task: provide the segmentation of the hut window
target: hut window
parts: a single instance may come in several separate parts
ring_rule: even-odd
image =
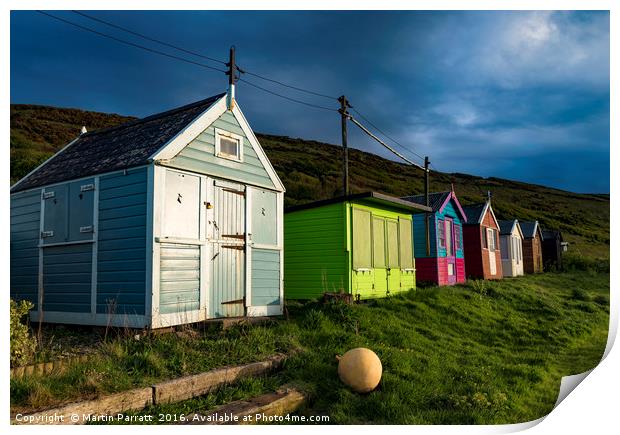
[[[384,268],[386,264],[385,259],[385,219],[377,217],[373,217],[372,233],[373,235],[373,267],[378,268]]]
[[[242,137],[219,129],[215,129],[215,152],[216,156],[228,159],[242,161],[242,151],[243,141]]]
[[[441,248],[445,248],[445,225],[443,220],[438,220],[437,229],[438,229],[438,233],[439,245]]]
[[[487,239],[486,244],[489,250],[494,251],[497,249],[497,239],[496,232],[494,229],[488,228],[486,230],[487,235]]]
[[[460,250],[462,247],[462,240],[461,227],[459,226],[455,226],[455,249]]]
[[[353,269],[370,269],[372,266],[371,233],[371,213],[365,210],[353,208],[352,217],[353,218],[352,227],[353,236],[352,245]]]

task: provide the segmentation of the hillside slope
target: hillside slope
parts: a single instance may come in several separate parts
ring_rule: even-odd
[[[609,257],[609,195],[597,194],[578,194],[547,187],[492,177],[486,178],[457,173],[451,174],[431,172],[431,191],[449,189],[452,183],[463,205],[484,200],[488,191],[492,191],[494,211],[499,219],[539,220],[544,227],[562,229],[565,238],[571,243],[571,250],[590,256]],[[80,128],[84,125],[90,130],[116,125],[132,118],[119,115],[34,105],[11,105],[11,183],[15,182],[79,134]],[[342,192],[341,147],[314,141],[262,134],[256,134],[287,189],[286,206],[330,197]],[[397,196],[423,193],[423,172],[372,154],[353,149],[350,152],[350,184],[353,192],[373,190]]]

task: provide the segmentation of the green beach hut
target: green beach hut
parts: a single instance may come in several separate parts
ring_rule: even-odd
[[[349,293],[355,300],[383,297],[415,288],[415,265],[413,249],[412,214],[431,210],[427,207],[375,192],[369,192],[343,196],[287,208],[284,217],[284,241],[285,247],[284,272],[284,287],[285,299],[315,299],[326,293]]]

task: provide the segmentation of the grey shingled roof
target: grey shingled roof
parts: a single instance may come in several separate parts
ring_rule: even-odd
[[[434,213],[435,212],[438,211],[451,193],[449,190],[444,192],[439,192],[429,193],[429,205]],[[425,199],[425,195],[416,195],[410,196],[402,197],[402,199],[408,201],[416,203],[422,205],[426,205]]]
[[[467,224],[478,224],[481,219],[481,215],[485,209],[486,203],[481,203],[483,204],[478,204],[466,206],[462,207],[465,214],[467,218]]]
[[[535,237],[535,230],[537,222],[538,221],[520,221],[520,223],[521,229],[525,238],[531,238]]]
[[[499,222],[498,220],[500,230],[500,234],[503,235],[511,234],[516,221],[517,220],[500,220]]]
[[[11,191],[16,192],[32,188],[146,164],[150,156],[158,150],[224,95],[219,94],[197,102],[141,119],[128,122],[115,127],[93,131],[81,135],[77,140],[55,155],[43,165],[16,184]]]

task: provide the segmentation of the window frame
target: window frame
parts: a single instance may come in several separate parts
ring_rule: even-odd
[[[241,162],[243,161],[243,137],[239,135],[218,128],[214,128],[215,134],[215,156],[221,158],[234,161]],[[237,157],[226,153],[222,153],[221,148],[221,137],[231,140],[236,140],[238,143],[238,150]]]
[[[438,243],[440,248],[446,248],[446,235],[445,220],[443,219],[438,219],[437,222],[437,229],[438,233],[437,235]]]

